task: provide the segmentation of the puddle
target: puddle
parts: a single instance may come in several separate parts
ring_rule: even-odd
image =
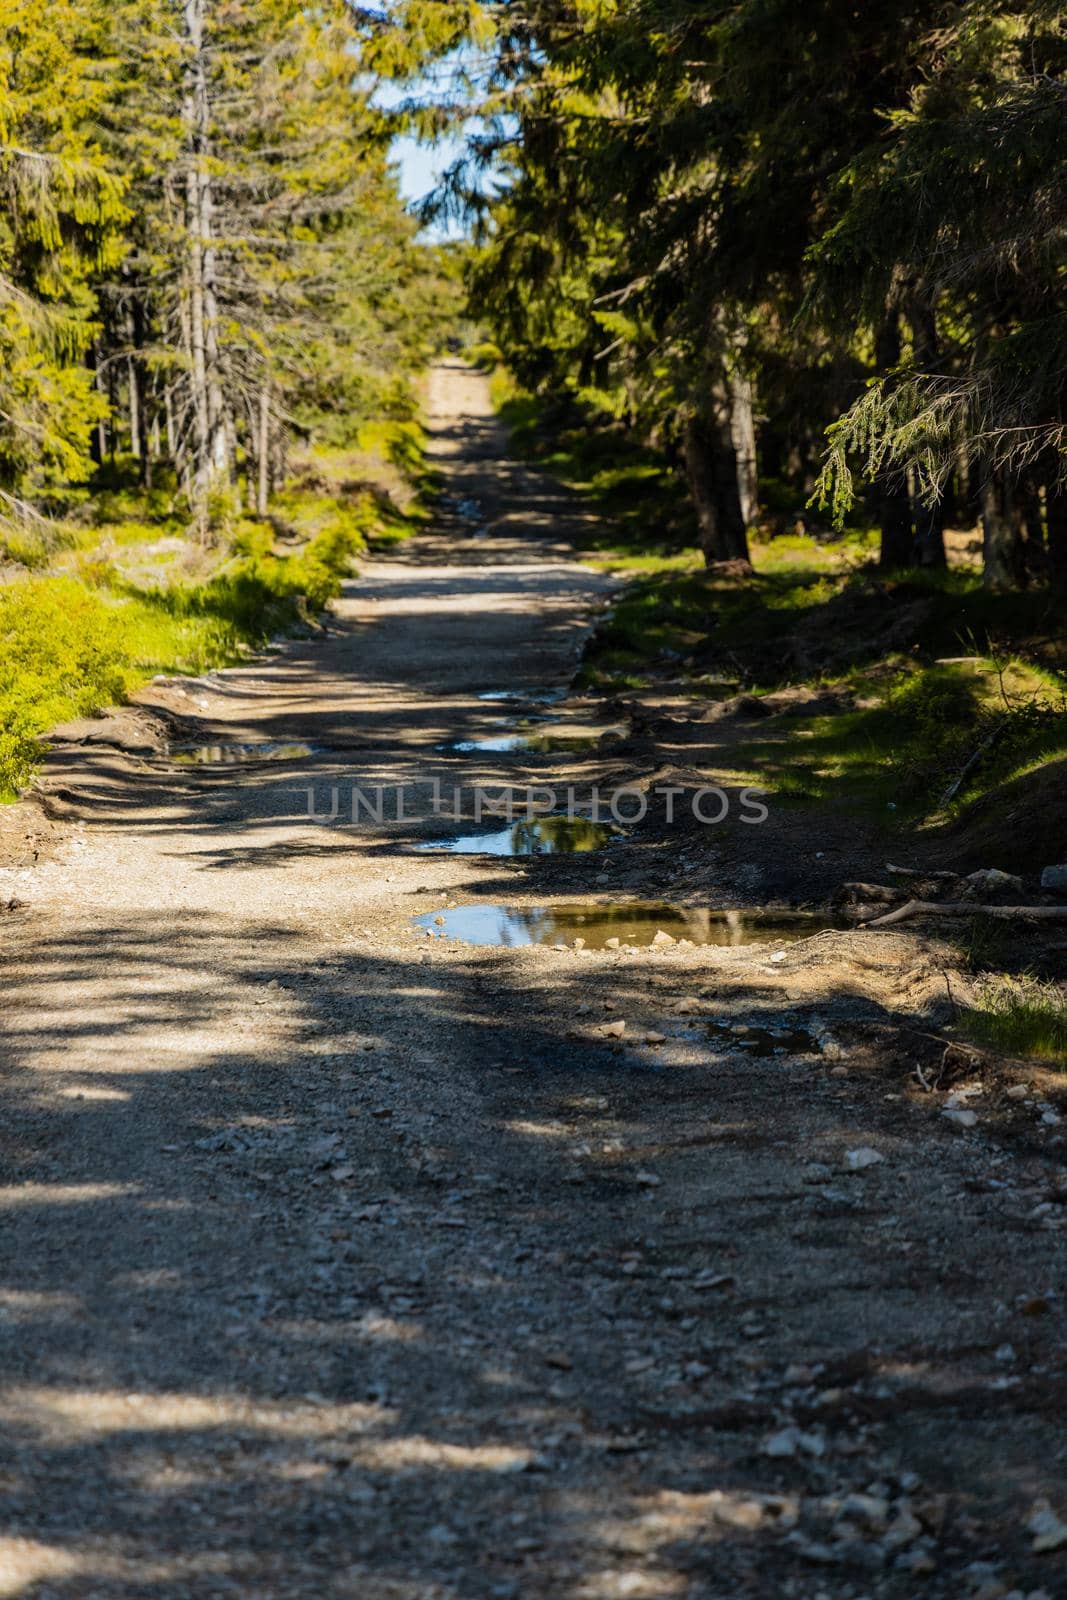
[[[527,690],[515,689],[486,691],[478,694],[477,699],[481,702],[531,704],[552,704],[564,700],[568,692],[566,687],[552,688],[541,686],[534,686]]]
[[[442,750],[455,753],[504,753],[529,749],[528,737],[518,734],[490,737],[478,740],[459,741],[438,747]]]
[[[502,856],[523,856],[590,852],[600,849],[622,835],[620,830],[609,824],[597,823],[585,818],[550,815],[517,821],[497,831],[462,834],[416,844],[416,850]],[[511,942],[539,942],[533,940]]]
[[[609,734],[626,734],[625,725],[557,724],[545,727],[543,731],[492,736],[476,740],[458,741],[441,748],[454,753],[499,753],[522,752],[538,754],[561,753],[574,753],[597,750],[602,738]]]
[[[819,1046],[810,1034],[802,1030],[787,1028],[776,1029],[757,1026],[732,1025],[715,1022],[703,1022],[698,1029],[686,1030],[682,1037],[709,1037],[731,1049],[747,1051],[760,1056],[790,1055],[820,1052]]]
[[[224,765],[258,761],[286,761],[303,759],[313,754],[316,747],[303,743],[260,742],[262,743],[224,743],[174,747],[169,751],[167,759],[180,764],[211,765]]]
[[[835,926],[832,920],[818,915],[682,909],[654,902],[622,904],[566,904],[550,907],[518,907],[495,904],[460,907],[415,918],[415,923],[441,937],[458,939],[473,945],[551,945],[583,939],[587,948],[599,950],[608,947],[608,940],[618,940],[620,945],[649,946],[659,931],[696,945],[736,946],[760,943],[783,944]],[[545,818],[542,822],[559,822],[567,819]]]

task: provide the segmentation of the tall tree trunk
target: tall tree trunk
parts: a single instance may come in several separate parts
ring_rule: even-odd
[[[904,477],[898,475],[885,478],[878,486],[875,497],[878,521],[881,530],[880,567],[888,571],[899,570],[914,565],[915,554],[910,498]],[[891,305],[877,333],[875,358],[878,370],[883,373],[889,372],[899,365],[901,354],[900,322],[899,311]]]
[[[1001,474],[988,472],[981,485],[981,501],[983,536],[983,583],[990,588],[1013,588],[1018,584],[1020,542],[1009,489]]]
[[[1046,499],[1047,543],[1051,583],[1057,592],[1067,591],[1067,489],[1055,479],[1047,486]]]
[[[153,451],[149,413],[149,385],[141,353],[145,342],[145,308],[139,290],[135,290],[130,311],[130,333],[133,350],[128,366],[128,380],[130,387],[130,424],[133,453],[139,461],[140,481],[144,487],[151,487]]]
[[[707,564],[738,559],[748,562],[750,558],[738,479],[737,456],[733,440],[730,396],[724,375],[711,380],[706,397],[690,412],[685,425],[684,452],[688,482],[697,517],[701,547]]]
[[[205,0],[183,0],[186,57],[183,114],[185,144],[185,223],[187,238],[183,316],[187,331],[193,424],[190,475],[194,520],[202,537],[207,534],[211,488],[218,469],[221,399],[217,361],[217,305],[215,297],[215,252],[212,244],[213,200],[209,166],[210,142],[210,114],[204,22]]]
[[[741,513],[746,528],[753,522],[758,508],[758,485],[757,454],[752,382],[747,377],[735,374],[730,379],[729,386],[731,410],[731,434],[735,455]]]
[[[947,561],[944,542],[945,502],[943,493],[931,506],[922,499],[921,485],[915,498],[912,517],[915,539],[915,556],[920,566],[937,569],[946,567]],[[917,287],[909,298],[908,319],[912,330],[913,360],[917,369],[930,371],[938,358],[939,344],[935,312],[928,293]]]
[[[139,462],[142,456],[140,409],[140,393],[135,359],[131,354],[127,359],[128,416],[131,447],[131,453]]]
[[[256,510],[259,517],[265,517],[268,509],[270,486],[269,473],[270,451],[270,394],[268,385],[264,383],[260,390],[258,420],[257,465],[258,469],[257,478]]]
[[[948,565],[944,541],[945,509],[944,499],[940,499],[932,505],[926,504],[920,499],[916,505],[914,512],[915,546],[919,566],[935,569],[944,568]]]
[[[90,435],[90,455],[95,466],[102,467],[106,454],[107,443],[105,423],[102,417],[97,422]],[[95,340],[88,350],[87,361],[93,376],[93,385],[99,392],[103,393],[98,364],[98,346]]]

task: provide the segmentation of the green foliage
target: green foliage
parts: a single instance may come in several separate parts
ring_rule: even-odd
[[[321,518],[316,534],[291,555],[276,555],[271,526],[243,520],[235,529],[233,554],[220,570],[202,582],[143,587],[124,579],[113,561],[93,549],[76,553],[74,576],[32,577],[0,588],[0,794],[9,796],[28,782],[40,751],[40,738],[53,724],[120,700],[143,679],[159,671],[199,671],[231,661],[280,632],[303,626],[334,597],[365,540],[350,514]],[[131,524],[138,534],[152,531],[151,525]]]
[[[89,713],[98,706],[122,698],[130,680],[121,619],[116,609],[72,580],[31,579],[0,590],[0,790],[10,794],[28,781],[39,749],[39,736],[50,726],[69,717]]]

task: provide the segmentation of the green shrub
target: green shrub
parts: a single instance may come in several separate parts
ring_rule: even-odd
[[[203,584],[144,590],[121,582],[110,562],[83,561],[79,577],[29,577],[0,590],[0,794],[9,798],[29,781],[40,754],[40,736],[57,723],[121,700],[135,684],[158,671],[201,671],[239,658],[247,645],[257,645],[324,608],[340,590],[341,580],[364,541],[350,520],[339,514],[297,554],[279,557],[271,551],[271,530],[264,524],[242,522],[235,535],[235,555],[219,573]]]
[[[0,590],[0,789],[10,794],[28,781],[39,752],[39,736],[55,723],[122,698],[129,683],[129,666],[120,614],[99,597],[69,578],[32,578]]]

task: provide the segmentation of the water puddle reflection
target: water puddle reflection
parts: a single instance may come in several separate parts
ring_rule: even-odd
[[[453,835],[446,838],[418,843],[415,848],[422,851],[513,856],[586,853],[600,849],[622,834],[620,830],[606,823],[597,823],[583,817],[544,816],[519,820],[500,830]]]
[[[305,759],[315,752],[316,747],[305,743],[260,742],[256,743],[216,743],[173,747],[168,753],[168,760],[181,764],[204,765],[226,765],[260,761],[288,761]]]
[[[656,934],[693,945],[739,946],[753,944],[784,944],[836,926],[831,919],[815,914],[724,911],[679,908],[655,902],[606,904],[575,903],[546,907],[522,907],[497,904],[463,906],[431,913],[414,919],[415,924],[442,938],[454,938],[473,945],[571,945],[579,938],[588,949],[642,947],[667,942]],[[546,817],[543,822],[566,821]]]
[[[553,688],[542,686],[535,686],[528,689],[514,689],[485,691],[476,695],[479,701],[492,703],[551,704],[564,700],[568,692],[566,687]]]
[[[441,748],[454,753],[504,753],[523,752],[537,754],[564,753],[577,753],[597,750],[603,738],[612,735],[625,735],[626,725],[616,724],[602,726],[576,723],[551,723],[538,730],[490,736],[474,740],[457,741]]]

